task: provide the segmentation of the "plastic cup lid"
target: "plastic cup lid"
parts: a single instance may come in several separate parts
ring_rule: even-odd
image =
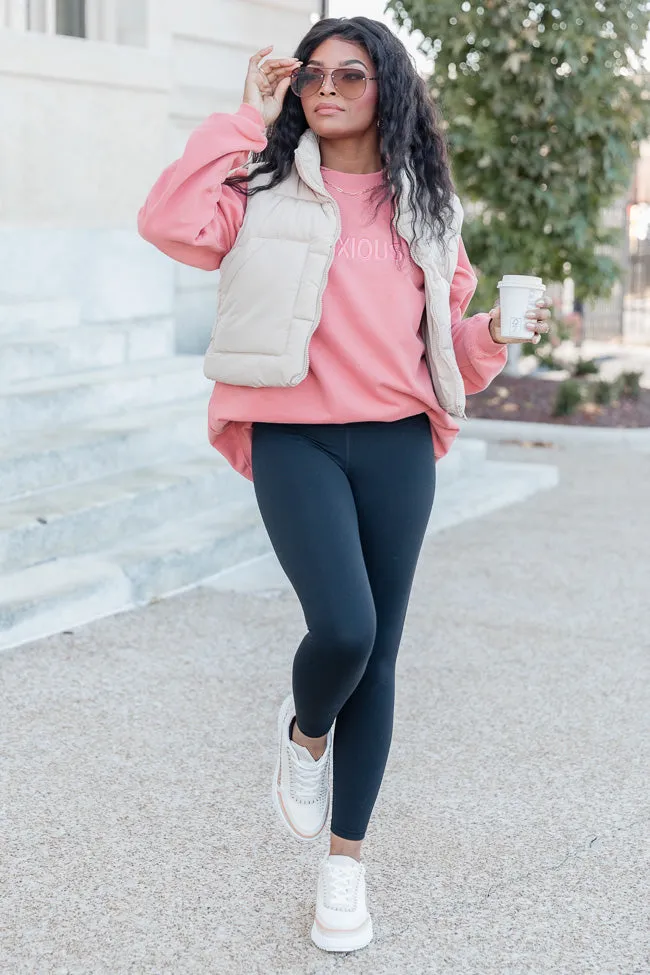
[[[506,274],[502,278],[497,287],[508,286],[514,286],[534,288],[544,288],[543,278],[530,275],[526,275]]]

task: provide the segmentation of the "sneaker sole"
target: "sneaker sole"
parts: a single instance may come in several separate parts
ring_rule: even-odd
[[[303,842],[314,842],[322,833],[328,819],[331,795],[331,786],[328,790],[327,804],[323,824],[315,834],[303,834],[293,825],[284,805],[277,785],[280,772],[280,752],[283,745],[283,728],[287,709],[283,707],[279,713],[277,722],[278,740],[278,752],[271,789],[272,802],[281,821],[293,837]]]
[[[340,930],[336,931],[329,929],[323,930],[315,918],[311,930],[311,939],[316,946],[327,951],[338,951],[342,952],[356,950],[364,947],[369,944],[373,937],[372,919],[369,915],[361,926],[351,931]]]

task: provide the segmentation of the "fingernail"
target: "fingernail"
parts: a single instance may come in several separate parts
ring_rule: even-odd
[[[546,306],[546,302],[544,300],[540,300],[536,302],[537,307],[544,307]]]
[[[536,313],[534,312],[528,312],[527,311],[526,316],[528,319],[536,319],[537,317]]]

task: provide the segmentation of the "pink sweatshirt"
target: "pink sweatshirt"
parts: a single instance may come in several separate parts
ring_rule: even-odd
[[[424,357],[424,342],[419,330],[425,304],[423,271],[411,260],[407,244],[399,238],[404,259],[400,267],[395,260],[391,237],[389,204],[384,204],[373,221],[374,203],[368,204],[368,190],[381,183],[381,172],[366,175],[341,173],[321,167],[324,182],[340,208],[342,228],[323,297],[322,316],[309,344],[309,375],[296,387],[248,387],[216,382],[208,406],[209,440],[237,471],[252,481],[251,442],[253,421],[305,423],[340,423],[371,420],[388,422],[426,411],[430,421],[435,455],[438,460],[448,452],[460,427],[438,404]],[[260,151],[266,144],[264,121],[256,109],[243,104],[235,114],[213,114],[192,133],[182,157],[163,171],[138,215],[139,233],[171,258],[207,270],[216,269],[232,246],[244,218],[246,198],[222,183],[229,171],[243,164],[251,151]],[[458,263],[451,287],[452,336],[457,361],[468,395],[485,389],[507,362],[507,347],[494,343],[488,331],[489,316],[484,312],[467,319],[462,317],[474,293],[477,282],[461,240]]]

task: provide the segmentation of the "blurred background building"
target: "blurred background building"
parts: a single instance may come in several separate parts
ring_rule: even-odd
[[[213,111],[234,111],[239,105],[250,54],[270,43],[279,55],[289,53],[322,9],[318,0],[0,0],[0,293],[0,300],[41,298],[76,302],[84,324],[158,321],[163,335],[175,327],[177,351],[204,351],[216,306],[216,276],[174,264],[137,236],[136,214],[156,176],[181,152],[191,130]]]

